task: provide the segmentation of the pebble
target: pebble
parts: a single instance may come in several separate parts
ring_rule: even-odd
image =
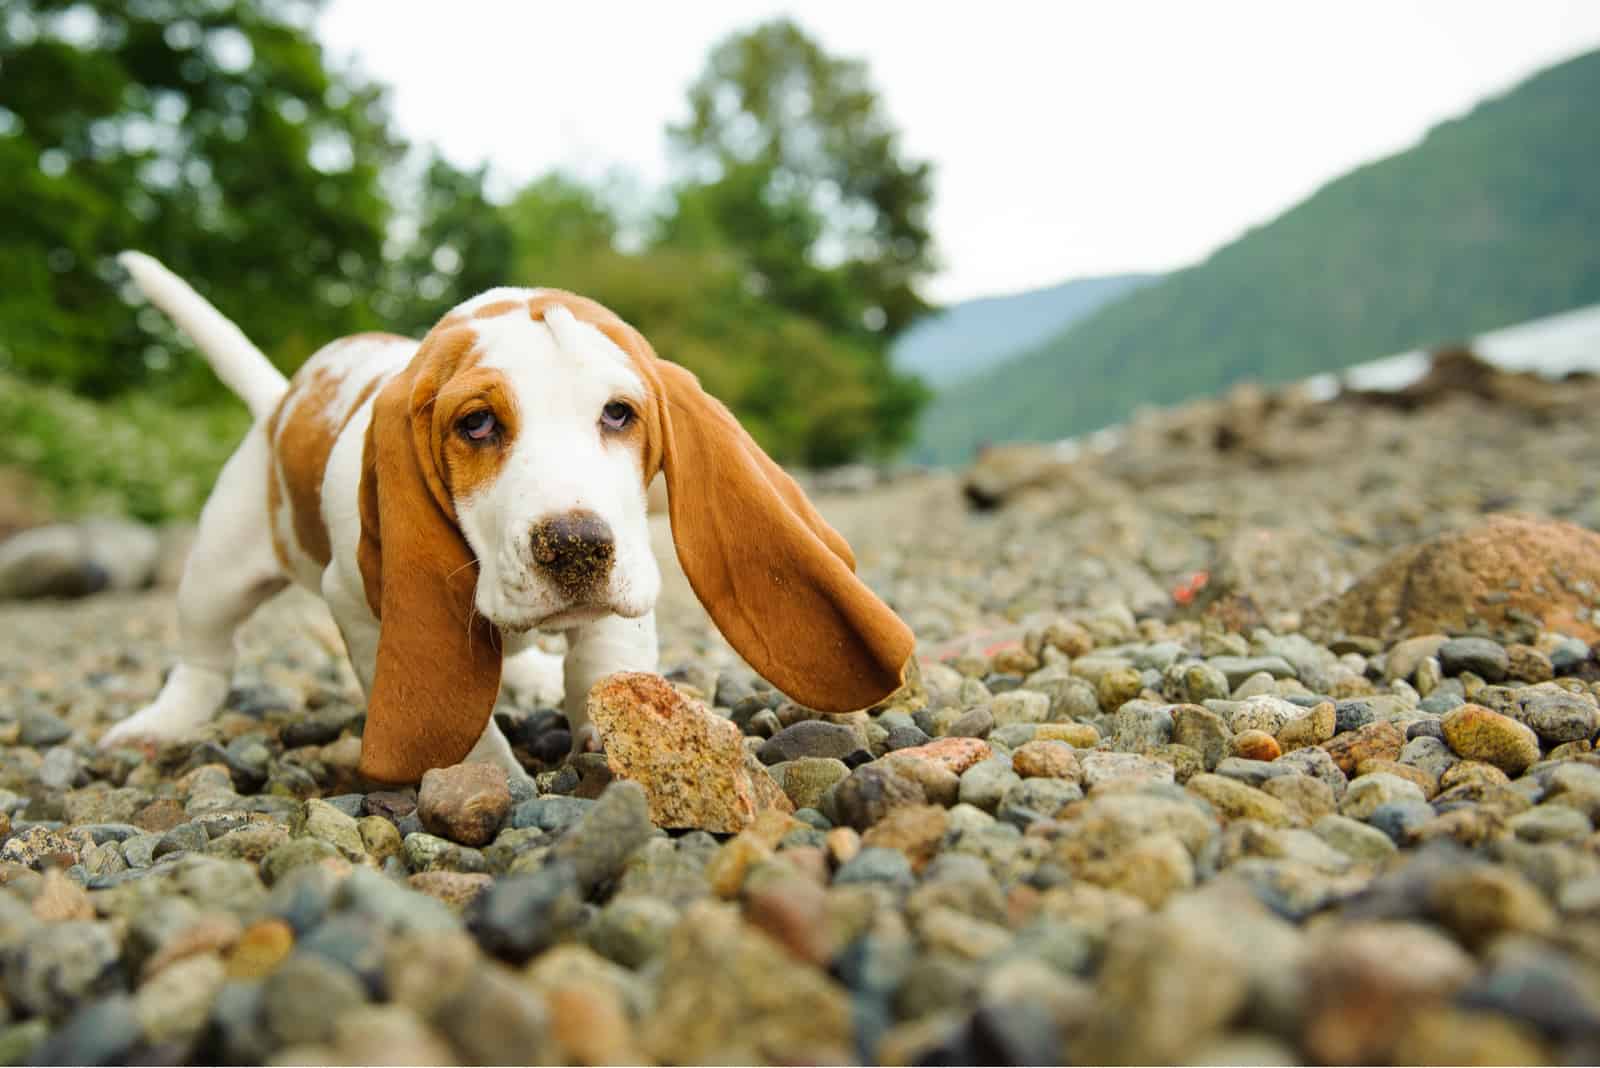
[[[757,754],[762,763],[769,765],[805,758],[831,758],[841,760],[862,747],[860,737],[849,726],[818,720],[804,720],[781,730],[761,746]]]
[[[49,1017],[62,1017],[94,995],[105,992],[118,980],[115,969],[120,947],[112,925],[103,922],[67,921],[36,927],[7,956],[4,967],[5,990],[10,1001],[28,1012]]]
[[[46,748],[66,741],[72,736],[72,728],[64,719],[50,712],[38,709],[25,709],[18,718],[20,729],[18,739],[22,745],[37,748]]]
[[[1312,830],[1326,843],[1358,862],[1367,863],[1378,863],[1395,853],[1397,848],[1393,839],[1382,830],[1344,815],[1328,814],[1318,819],[1312,826]]]
[[[638,785],[630,782],[615,782],[606,788],[594,806],[559,839],[551,855],[552,860],[569,862],[580,885],[587,891],[617,876],[630,855],[655,833],[645,793]]]
[[[1441,668],[1446,675],[1456,676],[1469,672],[1489,682],[1497,682],[1505,678],[1510,666],[1510,656],[1502,645],[1489,639],[1476,637],[1457,637],[1440,644],[1436,654]]]
[[[605,750],[568,760],[563,716],[503,702],[496,716],[544,793],[486,781],[489,806],[438,805],[432,788],[357,792],[362,702],[343,660],[274,615],[300,595],[277,598],[245,632],[231,709],[192,739],[148,753],[91,749],[96,733],[154,693],[170,652],[170,593],[33,607],[0,657],[0,1061],[234,1063],[549,1062],[1283,1062],[1595,1061],[1600,1013],[1587,969],[1600,901],[1600,778],[1592,748],[1600,724],[1591,645],[1562,636],[1587,620],[1407,624],[1415,635],[1319,632],[1317,606],[1408,539],[1461,525],[1484,510],[1515,457],[1519,508],[1548,512],[1578,501],[1588,425],[1553,411],[1535,432],[1478,398],[1402,416],[1364,405],[1254,410],[1243,392],[1196,408],[1135,419],[1123,444],[1074,465],[1072,483],[969,522],[940,476],[913,476],[891,523],[844,514],[863,579],[898,608],[920,639],[910,686],[875,710],[831,716],[798,706],[750,675],[701,621],[672,610],[658,615],[673,686],[639,683],[713,752],[642,725],[638,688],[619,701]],[[1216,571],[1191,605],[1174,605],[1170,584],[1217,565],[1242,540],[1283,545],[1295,578]],[[1547,600],[1588,606],[1579,578]],[[1299,470],[1291,449],[1317,451],[1318,478]],[[1403,457],[1352,445],[1400,437]],[[1219,420],[1247,445],[1216,450]],[[666,808],[694,819],[663,832]],[[1517,444],[1478,455],[1482,439]]]
[[[1023,778],[1041,777],[1079,782],[1082,778],[1082,772],[1073,747],[1064,742],[1045,739],[1029,741],[1015,749],[1012,754],[1012,769]]]
[[[118,993],[87,1004],[75,1012],[30,1053],[27,1062],[43,1065],[107,1065],[127,1062],[130,1054],[143,1035],[140,1019],[136,1012],[134,999],[126,994]]]
[[[473,762],[446,768],[431,769],[423,775],[418,793],[417,814],[423,826],[431,833],[471,847],[482,846],[491,841],[510,810],[512,801],[505,771],[493,764]]]
[[[261,1008],[263,1024],[274,1040],[283,1045],[321,1042],[330,1039],[340,1018],[364,1005],[368,997],[362,984],[344,968],[317,954],[296,952],[263,981]]]
[[[1593,699],[1585,699],[1563,690],[1532,687],[1522,693],[1518,719],[1533,730],[1543,744],[1552,746],[1592,738],[1600,729],[1600,708]]]
[[[1083,784],[1088,790],[1107,783],[1122,780],[1132,780],[1152,782],[1172,782],[1176,779],[1173,767],[1170,763],[1131,753],[1096,750],[1080,754],[1079,763],[1083,773]]]
[[[1279,741],[1265,731],[1250,729],[1233,736],[1229,741],[1228,753],[1242,759],[1269,763],[1277,759],[1281,754]],[[1290,730],[1291,725],[1284,730]],[[1310,741],[1305,744],[1315,744]]]
[[[823,810],[836,823],[864,831],[896,807],[927,803],[926,791],[909,770],[900,768],[901,755],[896,753],[896,760],[865,765],[854,770],[824,795]]]
[[[857,883],[886,884],[893,886],[910,886],[915,880],[910,860],[904,852],[894,848],[864,847],[840,867],[834,876],[834,883],[839,886]]]
[[[995,726],[1004,726],[1025,723],[1042,723],[1047,719],[1050,711],[1050,697],[1044,693],[1020,689],[997,695],[988,705],[987,710]]]
[[[1510,718],[1475,704],[1466,704],[1443,716],[1441,723],[1445,739],[1451,750],[1461,757],[1490,764],[1511,775],[1520,774],[1539,759],[1540,753],[1538,738],[1530,728]]]
[[[788,761],[784,764],[780,784],[786,794],[796,808],[816,808],[830,789],[847,777],[851,770],[841,759],[807,756]]]
[[[1200,774],[1191,778],[1185,786],[1188,791],[1206,800],[1228,820],[1243,819],[1255,820],[1272,827],[1286,827],[1292,823],[1290,811],[1284,803],[1264,792],[1228,777],[1214,774]]]
[[[1366,820],[1379,806],[1404,801],[1426,801],[1424,792],[1416,783],[1389,773],[1380,772],[1372,774],[1364,774],[1351,781],[1347,790],[1339,805],[1339,814],[1358,820]]]
[[[1200,753],[1206,771],[1214,770],[1220,761],[1230,755],[1232,732],[1221,716],[1198,704],[1183,704],[1171,709],[1172,726],[1171,739],[1174,743],[1190,747]]]

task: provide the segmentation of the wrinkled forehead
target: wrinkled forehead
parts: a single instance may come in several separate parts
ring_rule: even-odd
[[[453,309],[443,322],[468,328],[475,337],[473,348],[476,366],[503,371],[517,380],[553,388],[561,382],[592,392],[642,399],[647,391],[630,354],[594,325],[581,318],[568,306],[567,295],[548,290],[499,288],[488,291]]]

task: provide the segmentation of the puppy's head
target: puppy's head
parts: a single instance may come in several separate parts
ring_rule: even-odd
[[[611,613],[635,617],[653,609],[661,579],[649,545],[646,488],[659,471],[665,475],[677,554],[697,595],[735,650],[783,691],[811,707],[839,712],[871,705],[898,687],[913,643],[906,626],[854,576],[850,548],[818,515],[797,486],[686,370],[658,358],[644,338],[606,308],[580,297],[554,290],[495,290],[451,312],[427,336],[410,366],[377,395],[362,478],[360,562],[370,603],[382,626],[361,769],[376,780],[407,781],[464,757],[488,721],[499,687],[501,632],[573,627]]]

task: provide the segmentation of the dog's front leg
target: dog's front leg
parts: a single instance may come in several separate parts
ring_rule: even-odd
[[[591,751],[599,747],[599,739],[587,715],[587,697],[594,684],[609,674],[624,671],[655,672],[659,661],[659,651],[653,611],[634,619],[610,616],[568,632],[569,647],[564,666],[564,710],[572,733],[573,753]]]

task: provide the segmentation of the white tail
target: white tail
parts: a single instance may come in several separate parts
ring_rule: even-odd
[[[177,326],[193,340],[222,382],[244,401],[256,419],[267,417],[287,389],[287,380],[237,326],[185,282],[153,257],[134,251],[120,252],[118,259],[147,298],[170,317]]]

